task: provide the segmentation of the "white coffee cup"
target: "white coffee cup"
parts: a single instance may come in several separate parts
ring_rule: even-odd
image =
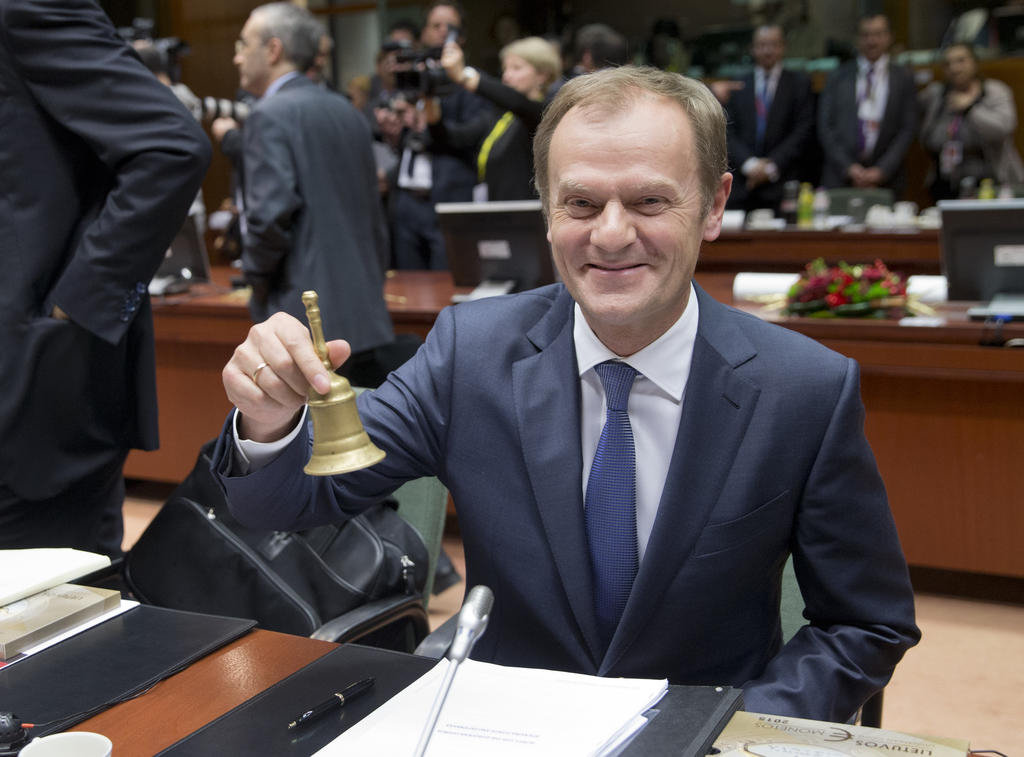
[[[893,206],[893,213],[898,220],[902,221],[915,218],[918,212],[918,205],[911,201],[896,202]]]
[[[20,753],[24,757],[110,757],[112,750],[112,742],[106,737],[100,734],[89,732],[72,732],[59,733],[34,739],[23,748]]]

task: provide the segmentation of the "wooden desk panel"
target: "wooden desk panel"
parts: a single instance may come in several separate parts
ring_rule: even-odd
[[[882,259],[892,269],[909,274],[940,273],[938,231],[928,230],[904,233],[884,232],[869,232],[853,233],[787,229],[783,231],[724,231],[717,240],[703,245],[697,271],[762,271],[799,272],[810,261],[820,256],[832,264],[840,262],[861,263]]]
[[[140,696],[111,708],[69,729],[100,733],[111,739],[115,757],[148,757],[164,749],[335,648],[334,643],[257,629],[203,658],[184,670],[162,681]]]

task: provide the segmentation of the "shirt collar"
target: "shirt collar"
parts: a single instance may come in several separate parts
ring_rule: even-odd
[[[645,348],[625,358],[618,356],[602,343],[587,323],[578,304],[574,307],[574,340],[578,369],[581,376],[596,365],[605,361],[618,359],[630,365],[677,402],[681,400],[688,376],[690,360],[680,362],[677,356],[692,354],[697,332],[699,309],[696,293],[691,282],[689,297],[685,310],[676,322],[661,336]]]
[[[276,93],[284,84],[301,75],[298,71],[290,71],[275,79],[268,87],[261,100],[269,97]]]
[[[889,61],[889,53],[881,55],[872,65],[862,54],[857,56],[858,71],[861,75],[865,75],[868,69],[873,67],[876,74],[887,69]]]
[[[773,82],[777,80],[780,75],[783,68],[782,62],[781,61],[769,69],[766,69],[756,65],[755,69],[759,78],[763,78],[767,82]]]

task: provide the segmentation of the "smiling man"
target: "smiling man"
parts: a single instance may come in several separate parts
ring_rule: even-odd
[[[725,122],[721,106],[701,83],[654,69],[623,67],[571,80],[547,110],[534,142],[535,170],[555,260],[564,284],[445,309],[421,351],[358,405],[368,432],[388,457],[373,468],[328,480],[302,476],[309,440],[302,409],[308,384],[325,391],[327,379],[302,324],[282,315],[256,327],[223,371],[226,391],[237,408],[226,424],[214,459],[238,518],[256,527],[293,528],[345,519],[412,477],[438,475],[452,492],[466,549],[468,585],[488,584],[496,595],[488,632],[473,650],[478,660],[612,676],[667,677],[672,683],[741,685],[748,710],[844,721],[887,680],[906,648],[917,640],[911,588],[881,481],[865,438],[856,364],[797,334],[724,307],[691,282],[702,241],[716,239],[732,179],[726,169]],[[783,647],[779,622],[780,574],[790,552],[806,599],[808,624]],[[335,363],[344,360],[349,348],[340,340],[329,345]]]

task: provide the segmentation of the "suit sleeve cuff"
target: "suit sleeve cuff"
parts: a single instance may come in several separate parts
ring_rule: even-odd
[[[231,424],[234,443],[234,451],[232,469],[233,475],[245,475],[261,469],[276,459],[287,446],[295,439],[306,422],[307,410],[305,406],[295,426],[288,435],[276,441],[264,443],[241,438],[238,428],[239,411],[234,409]]]

